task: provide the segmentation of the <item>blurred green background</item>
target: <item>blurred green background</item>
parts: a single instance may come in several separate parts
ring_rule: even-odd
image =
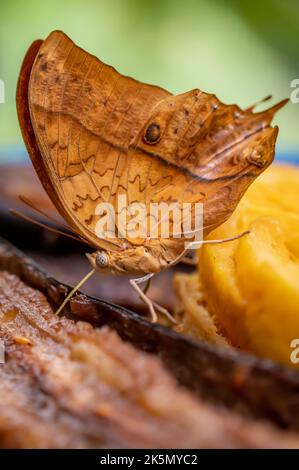
[[[222,101],[247,106],[271,93],[276,101],[289,96],[292,90],[290,84],[292,80],[299,77],[299,0],[149,0],[54,0],[47,2],[32,0],[1,0],[0,11],[0,78],[6,82],[6,103],[0,105],[0,160],[16,158],[26,154],[22,149],[22,141],[18,126],[15,108],[15,90],[18,73],[22,59],[30,43],[37,38],[45,38],[52,29],[61,29],[81,46],[124,73],[140,80],[161,85],[176,94],[197,87],[205,91],[216,93]],[[277,153],[299,155],[299,104],[290,103],[277,115],[276,122],[281,126]]]

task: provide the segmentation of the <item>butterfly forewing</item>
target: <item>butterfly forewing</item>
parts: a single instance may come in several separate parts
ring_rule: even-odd
[[[96,248],[115,249],[123,248],[123,236],[128,247],[150,242],[148,234],[141,233],[137,236],[125,233],[117,218],[120,209],[119,196],[125,197],[127,207],[137,203],[145,205],[145,214],[140,214],[140,222],[149,229],[154,223],[158,228],[157,237],[166,250],[174,247],[175,257],[183,248],[184,239],[162,240],[161,220],[152,216],[150,205],[155,204],[178,204],[182,212],[184,203],[204,203],[204,225],[210,230],[224,221],[231,213],[249,185],[273,160],[277,130],[269,127],[274,114],[285,102],[261,113],[253,113],[252,109],[245,111],[234,105],[225,105],[214,95],[195,90],[175,96],[159,87],[147,85],[120,74],[114,69],[76,46],[64,33],[55,31],[43,42],[32,65],[28,90],[28,101],[31,123],[39,152],[27,143],[32,160],[47,191],[61,214],[78,234],[85,238]],[[116,212],[115,235],[100,237],[96,232],[96,225],[99,219],[98,208],[101,203],[110,203]],[[24,99],[18,99],[21,126],[25,112]],[[20,77],[27,75],[29,66],[25,59]],[[18,97],[25,86],[20,78]],[[173,222],[170,218],[169,234],[174,233]],[[181,226],[185,217],[181,212]],[[28,54],[28,60],[32,61],[32,54]]]
[[[32,69],[29,87],[29,103],[31,120],[41,154],[53,187],[65,211],[63,215],[73,227],[95,246],[106,246],[105,240],[101,240],[95,235],[96,215],[96,208],[101,201],[115,204],[116,197],[120,190],[119,186],[120,178],[127,165],[127,149],[130,142],[138,132],[154,105],[169,94],[164,89],[143,84],[122,75],[78,47],[61,32],[53,32],[42,45]],[[112,241],[113,245],[120,246],[118,239]],[[121,188],[121,193],[126,193],[127,189],[125,185]]]

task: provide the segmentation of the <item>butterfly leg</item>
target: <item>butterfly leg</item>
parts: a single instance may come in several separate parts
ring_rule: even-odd
[[[155,302],[152,302],[155,309],[162,314],[168,318],[172,323],[177,324],[178,322],[176,320],[167,309],[163,307]]]
[[[146,295],[139,286],[138,284],[149,281],[153,276],[153,274],[149,274],[145,276],[140,278],[134,279],[132,279],[129,281],[131,285],[138,294],[139,296],[145,303],[148,307],[150,312],[153,323],[157,323],[157,315],[153,305],[153,303]]]
[[[148,291],[150,287],[151,281],[152,278],[149,278],[146,283],[144,290],[143,288],[143,292],[145,295]]]
[[[148,307],[150,312],[153,323],[156,323],[158,319],[157,316],[156,311],[166,316],[172,323],[177,323],[173,316],[168,312],[168,310],[156,303],[149,299],[146,293],[148,289],[150,281],[154,274],[151,273],[143,277],[135,279],[132,279],[129,281],[131,285]],[[140,288],[138,284],[144,283],[142,282],[148,282],[144,291]]]

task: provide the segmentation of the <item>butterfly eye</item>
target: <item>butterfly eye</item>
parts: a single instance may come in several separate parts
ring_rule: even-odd
[[[148,126],[144,136],[144,140],[146,143],[151,145],[157,143],[160,139],[161,133],[159,124],[153,123]]]
[[[108,266],[109,262],[109,260],[107,254],[104,252],[99,252],[96,257],[96,263],[99,268],[104,268]]]

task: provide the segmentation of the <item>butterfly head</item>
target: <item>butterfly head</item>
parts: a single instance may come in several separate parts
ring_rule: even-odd
[[[144,246],[136,247],[118,251],[112,251],[100,250],[90,254],[86,254],[87,257],[94,270],[102,273],[121,274],[145,274],[158,272],[161,268],[158,257],[150,250]]]
[[[109,252],[105,250],[100,250],[90,254],[88,252],[86,255],[90,263],[95,270],[101,272],[109,272],[111,269],[111,262],[109,254]]]
[[[109,267],[109,257],[107,252],[105,251],[100,251],[96,253],[95,262],[98,269],[102,269],[104,270]]]

